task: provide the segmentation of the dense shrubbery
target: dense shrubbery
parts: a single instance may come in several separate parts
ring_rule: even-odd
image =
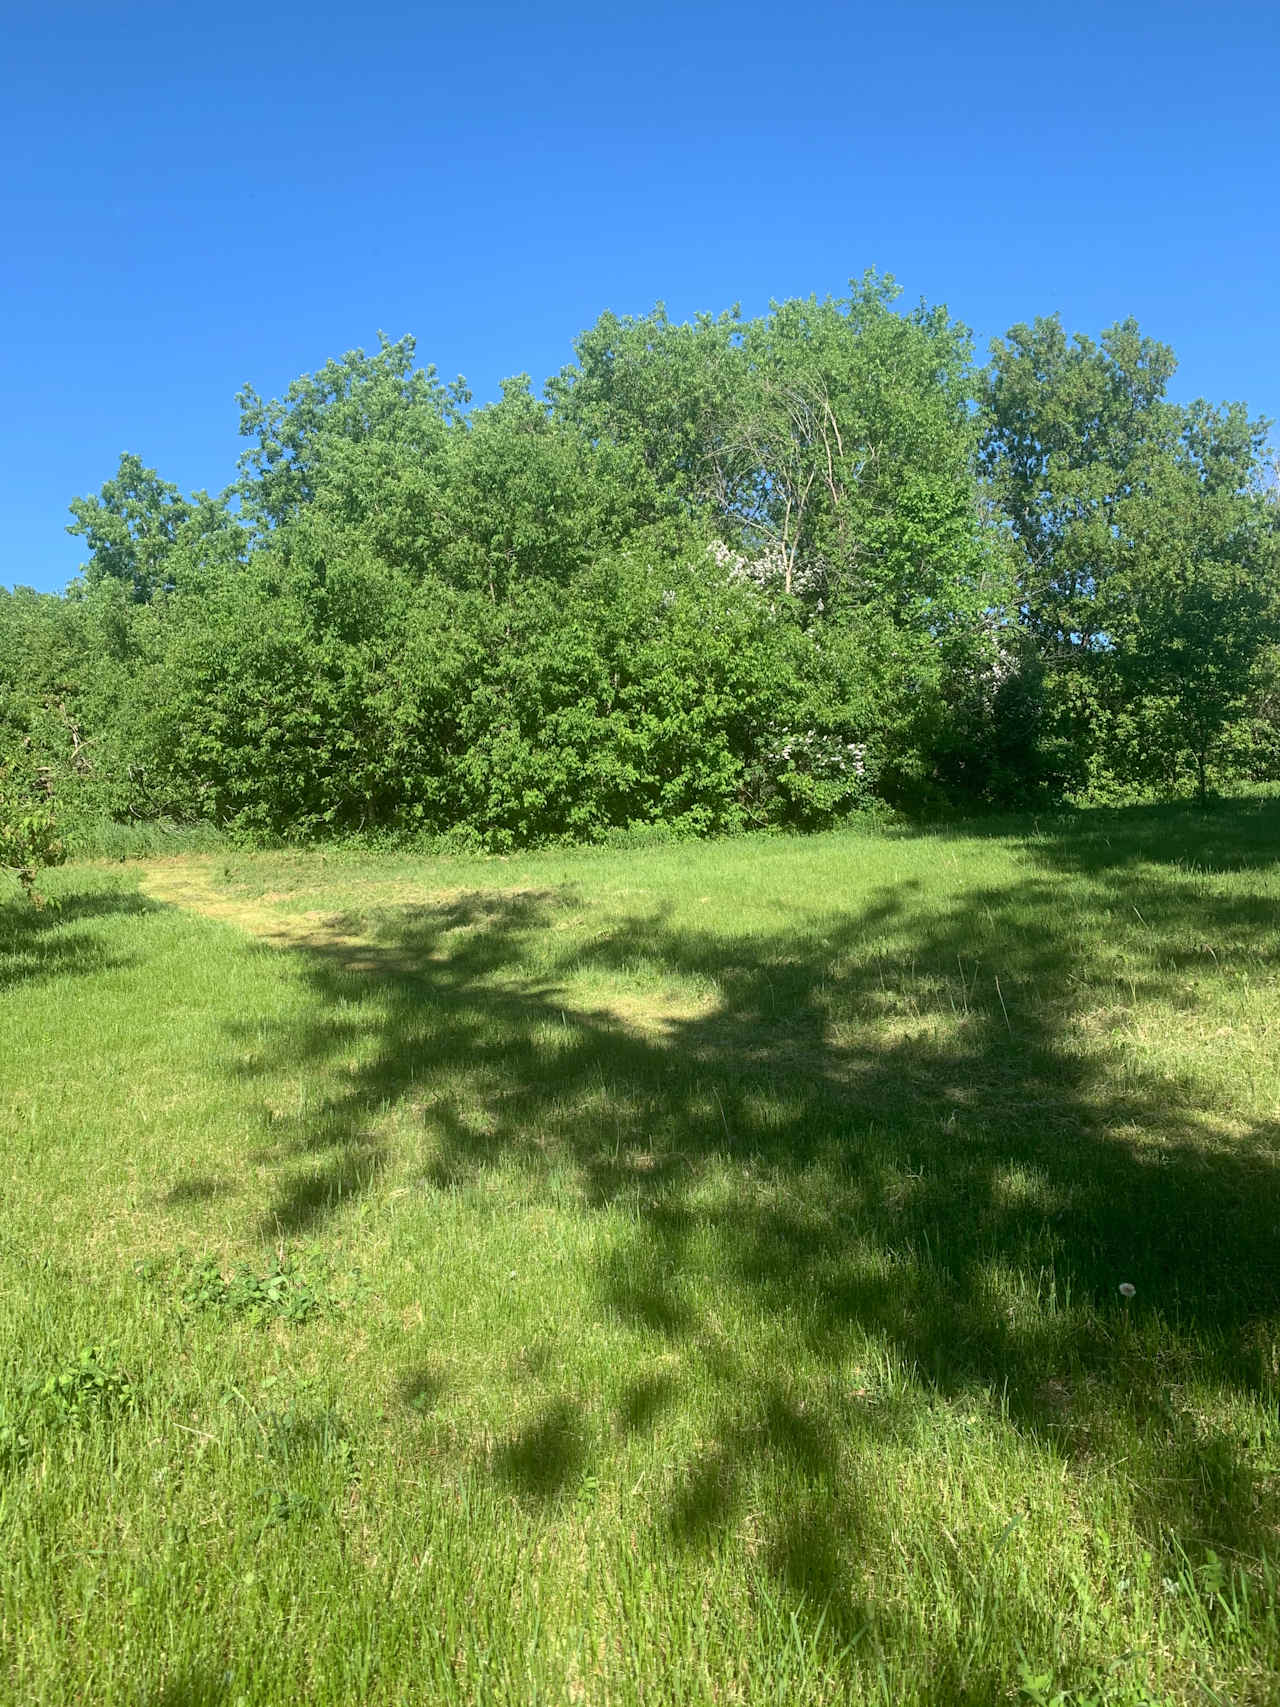
[[[274,402],[242,394],[242,430],[250,442],[237,482],[220,498],[183,496],[131,455],[97,496],[72,505],[90,560],[65,598],[0,594],[0,742],[12,839],[57,801],[64,817],[214,823],[249,836],[300,837],[359,832],[429,835],[491,848],[657,830],[706,833],[760,825],[821,826],[877,803],[935,808],[1207,786],[1213,770],[1270,777],[1280,769],[1274,661],[1277,512],[1259,477],[1263,430],[1239,406],[1175,408],[1164,397],[1173,357],[1126,321],[1095,345],[1046,320],[1015,329],[976,373],[965,331],[939,308],[897,313],[891,283],[868,276],[842,301],[786,302],[759,319],[601,318],[539,402],[521,377],[486,409],[415,364],[411,339],[331,362]]]

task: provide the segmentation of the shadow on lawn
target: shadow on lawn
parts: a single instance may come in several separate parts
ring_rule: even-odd
[[[24,898],[0,902],[0,992],[24,984],[71,975],[101,972],[127,963],[127,958],[112,952],[94,930],[79,928],[113,916],[132,916],[156,910],[139,894],[92,893],[70,897],[38,909]]]
[[[1257,798],[1231,801],[1211,801],[1205,808],[1189,803],[1086,809],[1031,818],[974,820],[961,827],[961,834],[1007,842],[1024,840],[1054,868],[1090,874],[1148,863],[1211,874],[1272,868],[1280,855],[1280,798]]]
[[[224,1676],[212,1670],[208,1671],[189,1670],[174,1675],[153,1694],[144,1698],[146,1707],[217,1707],[228,1698],[228,1686]]]
[[[854,1395],[811,1398],[780,1368],[753,1372],[710,1332],[695,1303],[699,1283],[727,1287],[760,1317],[794,1320],[805,1340],[800,1368],[838,1370],[863,1335],[896,1356],[943,1402],[998,1396],[1024,1444],[1073,1459],[1129,1454],[1135,1518],[1154,1539],[1172,1533],[1192,1555],[1207,1546],[1253,1554],[1274,1541],[1278,1494],[1241,1439],[1198,1421],[1190,1388],[1276,1399],[1280,1271],[1280,1127],[1236,1120],[1228,1138],[1189,1078],[1160,1078],[1094,1051],[1089,1038],[1153,1001],[1195,1007],[1195,976],[1274,968],[1280,947],[1273,901],[1240,882],[1215,892],[1190,867],[1247,872],[1280,857],[1280,810],[1240,830],[1223,813],[1171,835],[1158,815],[1025,838],[1023,875],[941,901],[906,881],[857,906],[770,936],[695,928],[657,910],[573,950],[572,967],[623,973],[639,960],[721,992],[709,1010],[647,1033],[609,1011],[567,1012],[561,979],[521,977],[530,938],[553,922],[563,896],[481,897],[408,916],[366,999],[379,1005],[378,1046],[295,1142],[317,1158],[305,1184],[274,1205],[271,1225],[313,1227],[344,1194],[368,1188],[382,1160],[369,1126],[385,1107],[411,1100],[439,1144],[435,1180],[450,1185],[512,1155],[533,1171],[571,1166],[587,1202],[627,1206],[636,1230],[598,1272],[599,1309],[652,1341],[702,1357],[724,1398],[714,1440],[669,1503],[672,1538],[685,1544],[720,1529],[744,1508],[752,1474],[777,1466],[806,1494],[768,1519],[767,1558],[799,1599],[829,1605],[829,1630],[850,1640],[865,1611],[841,1600],[841,1559],[876,1532],[877,1498],[849,1475],[847,1438],[912,1437],[909,1412]],[[500,1479],[542,1501],[571,1488],[585,1470],[590,1429],[569,1396],[557,1396],[492,1461]],[[352,1010],[361,982],[334,957],[312,950],[307,976],[326,1008],[316,1025],[278,1037],[273,1065],[332,1066],[368,1035],[369,1009]],[[628,1431],[652,1429],[680,1395],[667,1376],[646,1378],[625,1395],[619,1423]]]
[[[554,999],[554,989],[523,980],[515,993],[488,984],[520,964],[520,946],[541,929],[549,913],[570,904],[568,896],[547,890],[499,895],[479,891],[434,905],[396,909],[384,940],[307,945],[309,980],[325,1001],[347,1011],[302,1034],[291,1028],[283,1033],[279,1058],[248,1068],[249,1077],[282,1059],[292,1066],[317,1065],[362,1047],[369,1029],[368,1010],[359,1006],[367,997],[393,1005],[375,1062],[348,1072],[350,1090],[304,1118],[281,1122],[272,1154],[303,1162],[268,1209],[257,1230],[265,1237],[293,1236],[314,1229],[340,1204],[369,1191],[387,1161],[370,1117],[437,1073],[441,1060],[466,1057],[469,1042],[498,1015],[514,1036],[532,1019],[537,1005]],[[333,922],[339,933],[359,922],[341,916]],[[493,1077],[493,1094],[501,1094],[500,1066]]]

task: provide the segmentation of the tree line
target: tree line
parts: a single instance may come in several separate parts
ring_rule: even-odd
[[[715,834],[754,826],[819,827],[877,807],[919,812],[1127,797],[1279,776],[1280,509],[1265,468],[1267,424],[1242,406],[1169,401],[1174,353],[1125,319],[1092,340],[1048,317],[1014,327],[977,366],[969,330],[936,305],[902,311],[893,279],[868,273],[841,298],[786,300],[762,315],[600,317],[539,396],[520,375],[488,406],[418,363],[412,337],[349,352],[267,401],[249,387],[237,398],[246,450],[226,491],[186,495],[133,455],[70,511],[87,560],[64,596],[0,592],[0,863],[80,820],[208,821],[250,838],[392,833],[492,849],[650,831]]]

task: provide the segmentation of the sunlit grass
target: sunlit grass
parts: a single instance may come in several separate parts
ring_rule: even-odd
[[[1280,1473],[1280,1007],[1280,807],[1239,802],[1207,815],[1156,808],[933,835],[857,834],[483,860],[228,853],[52,874],[58,912],[0,907],[0,1112],[8,1186],[0,1209],[4,1695],[19,1701],[899,1702],[1276,1700]],[[201,1258],[261,1303],[281,1255],[314,1287],[314,1311],[200,1303]],[[89,1347],[127,1387],[66,1384]]]

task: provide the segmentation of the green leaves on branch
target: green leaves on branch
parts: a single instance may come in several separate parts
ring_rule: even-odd
[[[52,802],[42,787],[38,778],[23,776],[12,767],[0,767],[0,868],[18,881],[35,906],[44,906],[45,900],[36,887],[37,874],[43,869],[61,864],[66,858],[66,849],[59,832]]]
[[[943,583],[972,564],[978,528],[973,488],[967,330],[936,308],[895,313],[896,284],[868,273],[844,299],[811,299],[774,304],[766,316],[745,322],[737,311],[673,325],[661,306],[643,320],[606,315],[576,342],[577,361],[548,386],[555,417],[591,439],[634,451],[660,493],[708,526],[730,549],[748,554],[786,595],[803,595],[829,612],[837,599],[854,608],[886,592],[899,598],[892,554],[900,539],[903,506],[928,482],[947,522],[964,517],[959,557],[953,528],[937,539],[921,537],[919,508],[909,561],[918,581]]]
[[[710,833],[761,824],[818,826],[873,805],[1004,804],[1207,781],[1216,762],[1280,769],[1275,591],[1280,510],[1259,484],[1264,427],[1239,406],[1170,403],[1173,352],[1124,320],[1094,339],[1068,335],[1056,317],[1014,327],[975,373],[968,330],[937,305],[901,310],[894,280],[868,272],[841,297],[774,302],[764,314],[603,316],[576,340],[575,359],[536,396],[524,374],[476,409],[462,380],[444,384],[405,337],[329,361],[273,399],[242,391],[240,477],[221,497],[185,496],[134,455],[72,513],[89,558],[67,600],[0,595],[0,762],[27,779],[5,829],[12,868],[30,874],[58,855],[49,788],[64,812],[211,820],[253,837],[423,833],[490,848],[663,827]]]
[[[1245,714],[1264,653],[1276,634],[1276,519],[1261,498],[1260,473],[1267,422],[1250,419],[1242,404],[1174,406],[1165,392],[1177,364],[1169,347],[1143,337],[1131,319],[1107,329],[1098,345],[1081,335],[1069,340],[1056,317],[1017,327],[996,344],[985,376],[980,464],[1017,548],[1020,614],[1050,672],[1045,689],[1086,777],[1108,772],[1132,783],[1174,784],[1186,762],[1204,798],[1211,755],[1231,720]]]
[[[228,495],[215,499],[201,491],[184,500],[177,488],[144,466],[136,455],[124,454],[115,476],[106,482],[98,495],[73,499],[70,508],[76,520],[66,531],[86,539],[91,555],[83,570],[89,588],[106,581],[126,588],[131,601],[142,604],[175,587],[180,579],[194,580],[211,566],[227,566],[239,562],[248,543],[248,532],[229,508]]]

